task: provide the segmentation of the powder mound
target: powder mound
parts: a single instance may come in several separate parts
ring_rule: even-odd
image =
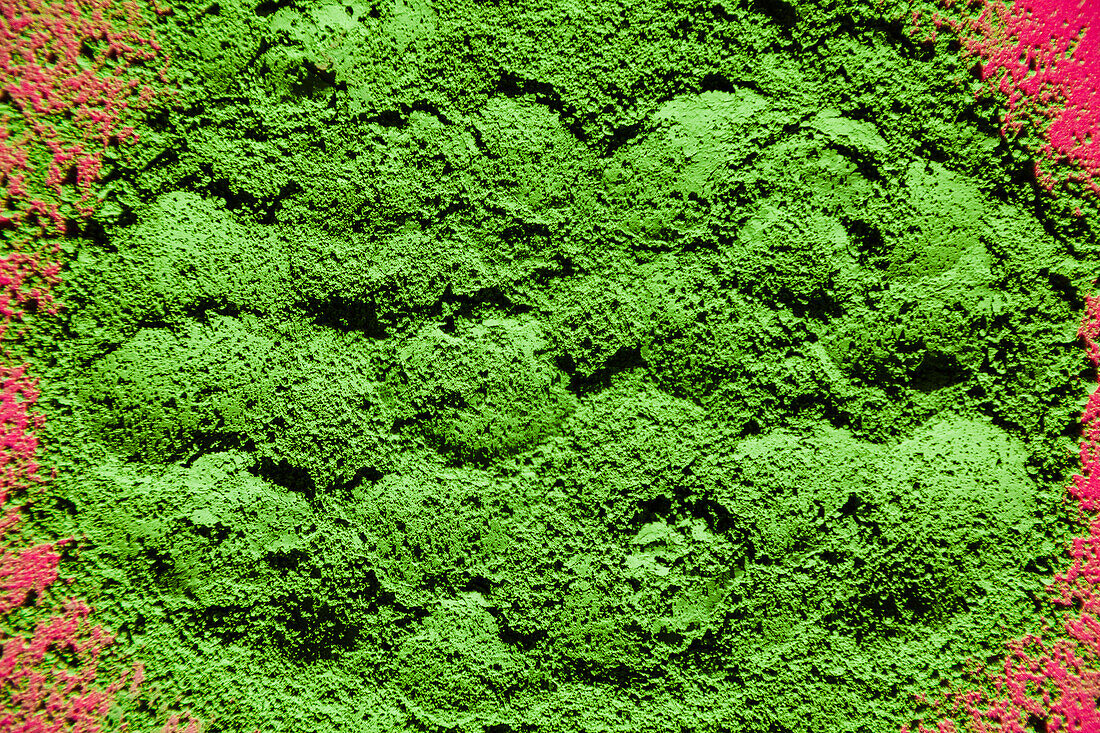
[[[248,333],[235,319],[216,317],[207,324],[193,323],[179,334],[168,328],[146,328],[100,361],[82,392],[86,402],[104,405],[100,425],[105,435],[127,455],[137,455],[154,463],[178,457],[245,430],[246,414],[271,398],[272,385],[259,368],[272,348],[266,339]]]
[[[464,461],[480,461],[494,456],[513,453],[535,443],[553,431],[564,416],[571,411],[571,398],[564,386],[564,375],[554,368],[544,353],[544,340],[537,322],[512,319],[489,319],[477,324],[463,325],[452,334],[443,331],[433,324],[426,325],[398,354],[399,369],[390,385],[410,408],[405,420],[414,424],[442,451]]]

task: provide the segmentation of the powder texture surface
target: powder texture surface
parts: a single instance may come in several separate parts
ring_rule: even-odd
[[[537,3],[181,0],[156,25],[180,92],[172,106],[144,121],[131,159],[112,161],[98,212],[74,235],[53,295],[65,308],[18,345],[41,379],[42,462],[59,471],[31,518],[41,533],[81,538],[80,554],[61,563],[123,647],[147,661],[146,682],[208,720],[209,731],[895,731],[912,717],[913,696],[964,682],[967,657],[995,664],[1008,639],[1040,628],[1044,592],[1078,526],[1064,505],[1090,373],[1076,331],[1097,263],[1096,204],[1043,191],[1027,137],[1001,136],[1003,100],[984,95],[948,33],[929,45],[910,38],[904,4],[827,1]]]

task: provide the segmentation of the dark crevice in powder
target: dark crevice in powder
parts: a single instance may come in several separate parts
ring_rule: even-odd
[[[187,457],[182,462],[184,466],[190,466],[199,458],[210,453],[234,450],[250,452],[255,450],[255,444],[251,438],[247,438],[237,431],[209,431],[197,433],[186,450],[180,452]]]
[[[577,395],[586,394],[599,391],[610,386],[611,380],[614,375],[633,369],[646,367],[647,363],[641,355],[640,348],[623,346],[607,359],[602,366],[592,373],[588,375],[569,371],[568,365],[572,363],[572,359],[566,352],[558,360],[558,365],[571,376],[567,389]]]
[[[303,494],[306,499],[312,502],[316,496],[316,486],[313,478],[306,469],[292,465],[284,458],[277,462],[265,455],[259,462],[248,469],[253,475],[268,481],[287,490]]]
[[[577,110],[575,106],[564,102],[560,93],[552,83],[524,78],[508,72],[501,74],[497,87],[498,92],[509,97],[517,97],[527,95],[534,95],[535,102],[543,105],[560,116],[571,134],[582,143],[588,143],[589,135],[584,131],[584,127],[577,115]]]
[[[356,489],[365,482],[373,484],[381,480],[386,475],[373,466],[365,466],[356,471],[354,475],[346,481],[336,483],[334,486],[334,491],[341,494],[349,495]]]
[[[264,0],[256,6],[255,12],[260,18],[265,18],[273,14],[279,10],[292,7],[295,5],[296,0]]]
[[[754,11],[764,15],[786,29],[790,29],[798,23],[798,14],[796,8],[790,3],[785,0],[750,0],[750,8]]]
[[[315,314],[313,318],[316,324],[346,332],[357,332],[373,339],[386,339],[388,334],[379,319],[377,307],[374,301],[366,301],[338,295],[334,295],[325,300],[307,300],[302,307],[308,313]]]

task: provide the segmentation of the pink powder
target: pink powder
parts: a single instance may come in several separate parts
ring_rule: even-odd
[[[982,79],[1004,96],[1008,108],[1003,129],[1006,134],[1031,123],[1041,130],[1044,140],[1038,151],[1048,165],[1037,165],[1036,178],[1051,191],[1057,183],[1049,164],[1067,163],[1071,169],[1067,177],[1095,193],[1100,193],[1100,86],[1100,3],[1095,0],[1017,0],[1010,6],[1001,0],[986,0],[979,4],[980,14],[962,21],[934,16],[935,27],[949,26],[961,36],[965,53],[981,60]]]

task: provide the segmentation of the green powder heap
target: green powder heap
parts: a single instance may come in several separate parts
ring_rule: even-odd
[[[1074,338],[1100,241],[1068,202],[1040,192],[1024,140],[1003,140],[993,99],[974,100],[972,79],[945,33],[933,47],[909,40],[898,7],[860,1],[684,3],[262,2],[178,2],[159,30],[181,90],[176,108],[147,120],[135,160],[114,165],[101,211],[76,240],[57,295],[67,310],[25,347],[42,381],[45,461],[59,476],[34,518],[43,531],[85,537],[79,560],[65,569],[121,643],[146,659],[150,682],[222,731],[895,731],[912,716],[913,696],[963,682],[968,659],[996,661],[1007,639],[1040,627],[1041,594],[1076,527],[1061,503],[1073,460],[1086,357]]]

